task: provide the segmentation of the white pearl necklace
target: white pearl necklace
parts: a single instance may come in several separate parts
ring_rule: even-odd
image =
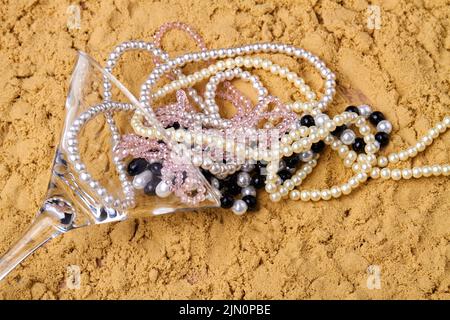
[[[327,200],[349,194],[361,184],[365,182],[369,176],[373,179],[391,179],[396,180],[435,176],[450,176],[450,164],[421,166],[409,168],[395,169],[385,168],[389,163],[395,164],[400,161],[404,161],[415,156],[420,152],[425,150],[427,146],[431,145],[432,141],[447,130],[450,126],[450,116],[445,116],[443,120],[437,123],[435,127],[429,130],[415,145],[397,153],[393,152],[388,157],[382,156],[377,157],[371,152],[357,156],[354,151],[350,151],[348,147],[330,134],[324,140],[326,144],[331,145],[332,149],[338,151],[339,156],[344,159],[344,163],[347,167],[351,167],[356,174],[343,184],[319,190],[298,190],[293,188],[301,185],[301,180],[293,178],[285,180],[282,186],[275,187],[274,182],[276,178],[273,173],[266,178],[271,181],[266,186],[266,190],[270,195],[270,199],[275,202],[288,195],[290,199],[295,200],[310,201]],[[366,142],[374,141],[373,134],[368,133],[364,130],[364,125],[360,117],[356,122],[359,127],[360,131],[366,132],[363,135]],[[298,174],[303,168],[295,174],[301,178]],[[268,170],[273,169],[269,165]]]
[[[147,50],[163,61],[152,72],[141,88],[140,100],[149,114],[154,115],[151,105],[154,101],[182,88],[186,88],[189,94],[205,113],[186,113],[187,118],[213,128],[227,128],[230,124],[229,120],[219,118],[219,108],[215,102],[215,91],[220,82],[238,77],[251,82],[258,94],[259,100],[263,101],[267,95],[267,91],[258,78],[241,68],[260,68],[287,79],[306,97],[306,102],[297,101],[288,105],[288,109],[298,113],[306,113],[315,116],[316,126],[309,127],[295,126],[280,139],[279,149],[269,148],[261,151],[254,147],[243,151],[245,159],[257,161],[261,160],[269,162],[265,188],[273,202],[288,197],[293,200],[311,201],[326,200],[348,194],[370,177],[395,180],[444,175],[448,176],[450,172],[450,164],[397,169],[390,169],[385,166],[415,157],[418,153],[423,151],[442,133],[450,127],[450,116],[447,116],[433,128],[413,146],[401,151],[390,153],[387,157],[374,155],[380,149],[365,119],[370,113],[370,107],[360,107],[360,116],[351,112],[345,112],[336,116],[331,119],[323,113],[335,93],[335,76],[318,58],[305,50],[288,45],[266,43],[186,54],[171,60],[166,53],[152,44],[140,41],[130,41],[118,46],[110,56],[105,70],[111,72],[118,58],[127,50]],[[96,191],[107,206],[122,209],[135,206],[133,186],[126,176],[124,164],[115,156],[114,160],[125,195],[123,202],[110,195],[87,171],[79,156],[77,136],[83,125],[100,112],[104,112],[111,129],[114,145],[118,143],[120,136],[110,112],[127,111],[136,109],[132,105],[111,102],[111,87],[108,77],[104,77],[105,103],[93,107],[81,115],[70,128],[67,142],[69,157],[81,180]],[[280,158],[309,150],[312,144],[322,140],[331,146],[344,161],[344,165],[351,168],[355,174],[346,183],[319,190],[302,190],[296,189],[317,164],[317,158],[310,160],[289,179],[280,184],[277,172]],[[256,57],[242,56],[260,52],[282,53],[307,60],[313,64],[324,79],[324,93],[321,99],[311,90],[297,74],[266,59]],[[239,146],[232,141],[226,141],[220,136],[198,134],[182,129],[166,129],[168,136],[176,142],[195,142],[215,147],[225,146],[229,149],[235,149]],[[366,154],[358,155],[347,147],[354,138],[348,130],[341,137],[341,141],[330,134],[337,127],[344,124],[355,124],[364,139]],[[224,176],[236,170],[241,166],[214,163],[209,157],[204,160],[194,160],[195,164],[209,170],[214,174]],[[140,110],[136,110],[131,122],[136,133],[146,137],[160,139],[161,133],[143,124],[144,116]],[[189,62],[204,61],[219,58],[227,58],[190,75],[182,75],[180,68]],[[173,71],[178,78],[152,93],[150,91],[160,77],[168,71]],[[191,87],[197,83],[209,78],[204,99]],[[390,133],[392,129],[391,123],[382,121],[376,126],[379,131]],[[235,207],[236,212],[243,211]]]

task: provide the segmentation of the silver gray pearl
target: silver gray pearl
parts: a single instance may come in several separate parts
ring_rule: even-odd
[[[392,124],[387,120],[383,120],[379,122],[376,127],[378,132],[384,132],[388,134],[391,133],[392,129]]]
[[[248,163],[246,163],[242,165],[241,170],[245,172],[250,172],[255,168],[254,164]]]
[[[135,189],[143,189],[146,185],[152,178],[152,174],[151,171],[147,170],[135,176],[133,180],[133,185]]]
[[[299,155],[299,159],[304,162],[307,162],[313,159],[314,154],[310,149],[309,151],[301,152]]]
[[[220,188],[220,184],[219,180],[213,177],[212,179],[211,177],[211,186],[216,189],[219,189]]]
[[[279,162],[279,166],[278,171],[284,170],[286,168],[286,164],[285,161],[281,160]]]
[[[244,187],[241,191],[241,193],[243,197],[248,195],[252,196],[256,196],[256,189],[252,186],[246,186],[248,187]]]
[[[239,215],[243,215],[247,210],[247,204],[242,200],[236,200],[233,205],[231,209],[232,210],[234,214]]]
[[[366,118],[369,117],[369,116],[372,112],[372,110],[370,106],[366,105],[362,105],[358,106],[358,107],[360,115]]]
[[[345,130],[344,130],[340,137],[340,139],[344,144],[349,145],[353,144],[355,140],[356,136],[352,129],[347,129]]]
[[[290,172],[292,174],[294,174],[297,170],[295,167],[293,168],[289,168],[287,169],[289,173]]]
[[[237,182],[238,186],[243,187],[245,187],[249,185],[251,181],[251,179],[250,175],[246,172],[240,172],[237,177]]]
[[[164,198],[170,195],[171,193],[169,185],[163,181],[161,181],[157,186],[155,190],[156,195],[161,198]]]

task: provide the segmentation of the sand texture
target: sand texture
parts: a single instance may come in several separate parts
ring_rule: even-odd
[[[53,240],[34,254],[0,283],[0,299],[164,299],[169,298],[192,299],[274,299],[397,299],[401,298],[450,299],[450,178],[437,177],[406,181],[371,181],[348,196],[326,202],[308,203],[285,201],[274,205],[262,194],[260,211],[240,217],[221,209],[194,213],[183,213],[80,229]],[[69,1],[0,1],[0,253],[4,252],[26,227],[38,209],[46,190],[49,169],[64,117],[64,103],[77,49],[85,50],[101,63],[116,44],[129,39],[151,40],[152,34],[162,23],[179,20],[194,26],[204,37],[209,47],[222,47],[260,41],[280,41],[304,47],[321,57],[336,73],[339,87],[357,89],[394,124],[392,141],[385,152],[401,149],[413,143],[450,110],[450,3],[444,0],[380,1],[381,25],[379,29],[367,29],[367,0],[325,1],[203,1],[195,0],[173,1],[74,1],[82,8],[80,29],[67,28]],[[350,177],[337,155],[328,148],[305,186],[326,187]],[[135,92],[154,64],[145,54],[129,54],[117,72],[121,80]],[[447,131],[430,148],[406,165],[450,162],[450,135]],[[294,88],[270,75],[258,72],[266,86],[286,102],[296,96]],[[314,88],[319,89],[320,78],[305,64],[277,55],[274,60],[300,73]],[[183,33],[173,32],[162,43],[171,55],[195,49],[193,44]],[[74,290],[66,286],[66,267],[77,264],[81,270],[81,288]],[[369,289],[367,267],[377,265],[381,271],[381,288]],[[338,96],[329,109],[332,115],[344,110],[346,102]]]

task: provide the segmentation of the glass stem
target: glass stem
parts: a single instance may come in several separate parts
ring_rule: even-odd
[[[61,234],[63,232],[58,227],[58,222],[53,215],[46,212],[43,212],[37,216],[33,223],[28,228],[22,236],[0,259],[0,281],[23,260],[41,246],[49,240]]]

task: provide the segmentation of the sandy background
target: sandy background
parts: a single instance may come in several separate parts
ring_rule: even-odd
[[[272,204],[262,197],[263,208],[257,213],[239,217],[223,210],[173,215],[81,229],[54,240],[36,253],[0,283],[0,299],[20,299],[229,298],[239,299],[280,298],[294,299],[331,298],[347,299],[410,298],[450,299],[450,180],[445,177],[396,182],[372,181],[347,197],[327,202],[313,203],[287,202]],[[387,151],[399,149],[412,142],[449,111],[450,39],[450,6],[448,1],[385,1],[381,2],[381,29],[372,31],[367,28],[367,1],[301,1],[100,1],[81,1],[81,30],[67,30],[67,1],[36,1],[0,0],[0,253],[4,252],[29,223],[40,204],[46,188],[49,168],[62,123],[65,97],[77,48],[85,50],[102,62],[114,45],[128,39],[149,39],[159,25],[168,21],[182,20],[196,27],[211,47],[227,46],[263,40],[283,41],[304,47],[318,55],[337,73],[339,86],[357,88],[370,99],[376,109],[384,112],[394,125],[393,140]],[[306,185],[322,187],[341,181],[350,174],[328,149]],[[129,61],[120,78],[135,91],[153,64],[143,55],[128,55]],[[410,163],[416,164],[449,162],[450,136],[447,132],[431,148]],[[193,49],[193,44],[183,34],[173,33],[163,43],[171,54]],[[82,271],[81,288],[73,291],[65,286],[66,268],[70,265],[79,265]],[[368,265],[378,265],[381,269],[381,289],[368,290],[366,283]],[[286,101],[295,90],[264,74],[263,81]],[[299,72],[305,71],[304,67],[287,58],[275,59]],[[337,99],[330,107],[331,115],[346,108],[343,99]],[[318,79],[303,73],[314,85]]]

